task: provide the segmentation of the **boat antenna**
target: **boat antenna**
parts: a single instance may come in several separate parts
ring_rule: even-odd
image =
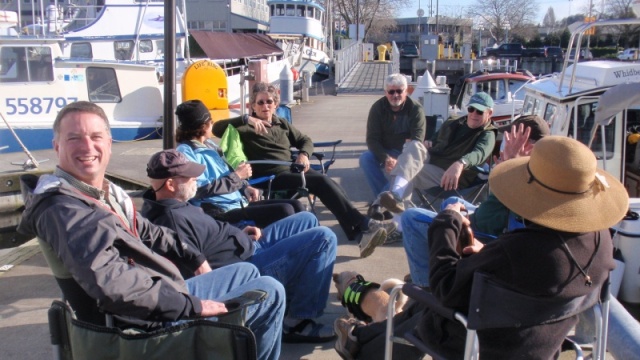
[[[1,116],[3,120],[7,127],[10,131],[18,143],[29,159],[29,161],[26,161],[24,166],[25,166],[25,170],[28,169],[29,168],[34,169],[39,167],[39,163],[38,162],[32,155],[26,147],[12,128],[2,113],[0,113],[0,118]],[[26,164],[29,164],[27,168]]]
[[[183,25],[185,33],[185,49],[187,64],[191,63],[190,54],[189,33],[187,22],[186,0],[182,0],[181,2],[182,10],[181,8],[182,13],[182,17]]]

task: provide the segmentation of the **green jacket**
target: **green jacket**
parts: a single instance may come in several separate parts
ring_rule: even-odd
[[[244,152],[249,160],[269,160],[292,161],[292,153],[291,148],[297,148],[301,153],[305,153],[310,156],[313,152],[313,144],[312,140],[289,123],[284,119],[274,115],[272,119],[272,125],[268,130],[268,134],[257,134],[252,126],[244,123],[242,117],[238,117],[225,120],[215,121],[213,128],[213,134],[218,137],[222,137],[228,126],[231,125],[237,129],[242,141]],[[253,164],[252,167],[254,177],[258,177],[290,171],[290,166],[275,165]]]
[[[435,142],[429,150],[429,163],[437,166],[445,170],[455,162],[462,159],[467,163],[460,179],[459,186],[463,188],[468,186],[478,174],[472,169],[485,163],[490,157],[493,151],[496,140],[497,129],[490,121],[483,127],[472,129],[466,125],[467,116],[444,122],[437,134]]]
[[[369,113],[367,124],[366,140],[368,149],[375,155],[377,160],[381,163],[386,159],[387,154],[387,150],[395,150],[402,151],[404,145],[407,140],[423,141],[426,133],[426,120],[423,108],[418,102],[408,97],[407,98],[401,110],[397,112],[392,111],[390,104],[385,96],[375,102],[372,106]]]

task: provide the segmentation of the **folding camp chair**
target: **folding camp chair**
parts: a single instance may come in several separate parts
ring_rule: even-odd
[[[599,302],[594,308],[600,320],[596,321],[595,345],[593,353],[595,359],[604,359],[608,320],[609,294],[608,280],[603,286],[599,295],[595,293],[567,302],[562,302],[532,297],[516,292],[494,281],[485,274],[477,272],[474,276],[468,316],[442,305],[433,294],[411,283],[396,286],[391,292],[387,316],[393,318],[395,300],[401,291],[409,297],[425,304],[431,310],[447,319],[461,323],[467,330],[465,345],[464,359],[478,359],[480,345],[477,337],[476,330],[492,328],[530,326],[568,317],[584,311],[593,311],[585,306],[592,303],[595,297],[599,297]],[[441,352],[425,343],[413,331],[399,335],[394,333],[393,321],[387,321],[385,341],[385,360],[392,360],[393,344],[398,343],[414,346],[435,359],[446,359]],[[577,359],[583,359],[584,355],[580,346],[566,337],[562,350],[574,351]]]
[[[250,291],[237,298],[226,301],[229,312],[218,317],[218,321],[199,319],[172,326],[153,329],[144,329],[142,325],[136,329],[134,319],[126,318],[128,325],[126,331],[113,326],[123,318],[101,311],[96,301],[87,294],[66,270],[48,243],[38,239],[41,250],[62,292],[64,301],[54,301],[49,311],[49,325],[52,345],[54,350],[54,359],[131,359],[164,358],[197,359],[211,358],[229,360],[257,359],[256,341],[252,331],[243,326],[248,306],[262,301],[267,297],[264,291]]]

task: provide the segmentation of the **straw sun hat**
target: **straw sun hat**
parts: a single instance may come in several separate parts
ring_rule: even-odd
[[[525,219],[542,226],[561,231],[572,232],[589,232],[605,229],[621,221],[628,209],[628,195],[623,185],[610,174],[597,168],[597,161],[590,149],[580,142],[566,137],[556,136],[547,136],[536,143],[530,156],[513,159],[500,164],[491,170],[489,181],[491,190],[500,201],[508,208]]]

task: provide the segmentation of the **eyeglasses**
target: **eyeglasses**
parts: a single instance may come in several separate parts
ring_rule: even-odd
[[[478,113],[477,114],[482,116],[484,113],[484,111],[481,111],[473,107],[469,106],[467,109],[467,112],[470,114],[474,112]]]
[[[390,95],[398,94],[399,95],[403,93],[404,91],[404,89],[391,89],[393,90],[389,90],[386,92]]]
[[[260,100],[256,102],[257,104],[257,105],[261,106],[265,104],[265,103],[269,105],[271,105],[275,102],[273,101],[275,100],[269,99],[265,101],[264,100]]]

